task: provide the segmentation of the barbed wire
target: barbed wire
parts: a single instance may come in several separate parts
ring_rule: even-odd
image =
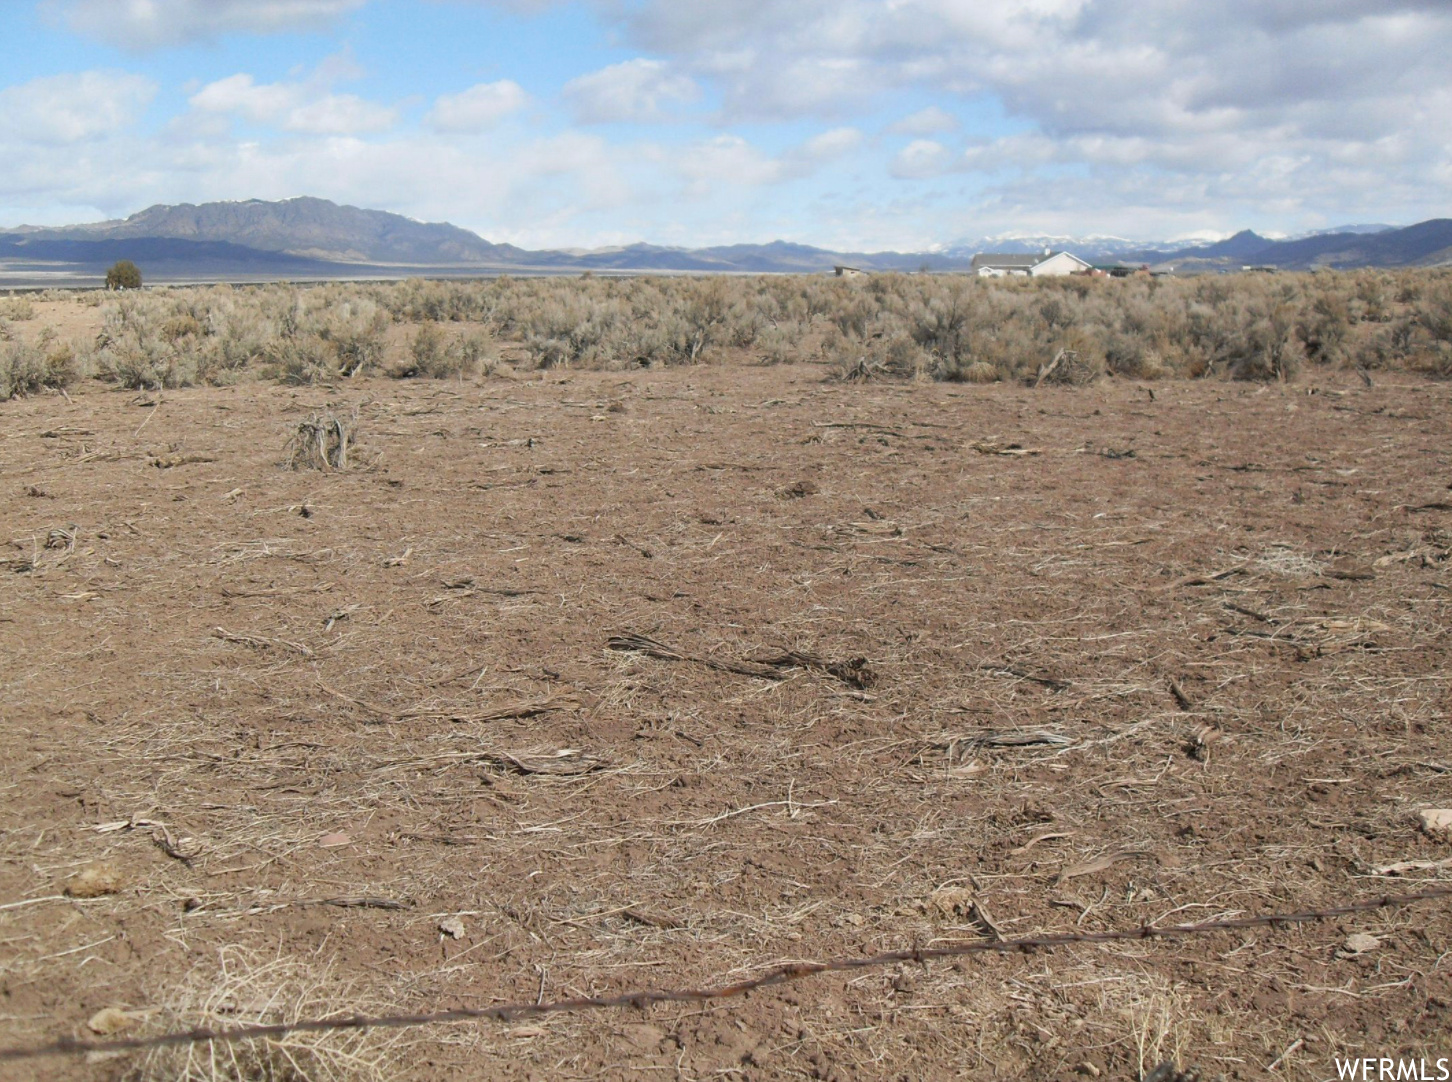
[[[825,973],[845,972],[983,953],[1025,953],[1069,945],[1181,938],[1223,931],[1304,924],[1452,896],[1451,884],[1408,894],[1384,896],[1328,908],[1163,926],[1147,925],[1132,929],[1067,933],[1012,939],[995,939],[943,946],[890,951],[867,957],[793,963],[776,967],[758,976],[735,983],[696,989],[643,989],[605,997],[577,997],[546,1002],[502,1004],[483,1008],[457,1008],[424,1013],[373,1016],[351,1015],[217,1029],[203,1027],[151,1036],[88,1041],[68,1037],[46,1044],[0,1048],[0,1062],[89,1053],[113,1053],[209,1042],[229,1043],[279,1037],[297,1033],[375,1028],[400,1028],[472,1021],[506,1022],[555,1014],[616,1009],[643,1009],[657,1003],[715,1001],[743,996],[753,991]]]

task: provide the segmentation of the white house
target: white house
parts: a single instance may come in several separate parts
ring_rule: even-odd
[[[982,277],[1025,276],[1059,276],[1085,272],[1092,269],[1090,264],[1069,252],[1056,252],[1046,250],[1035,254],[979,254],[974,256],[971,265],[972,272]]]

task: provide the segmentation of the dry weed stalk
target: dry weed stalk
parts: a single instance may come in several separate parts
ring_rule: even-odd
[[[328,409],[310,415],[298,424],[284,449],[289,455],[288,463],[291,469],[347,470],[350,443],[356,442],[357,426],[357,409],[347,419]]]
[[[152,1049],[123,1075],[127,1082],[362,1082],[391,1078],[402,1049],[402,1034],[395,1030],[353,1030],[289,1033],[235,1043],[210,1042]],[[238,945],[221,948],[216,962],[200,965],[190,973],[173,997],[152,1019],[158,1029],[186,1027],[226,1028],[294,1022],[310,1017],[353,1014],[367,1006],[355,987],[336,981],[329,964],[312,965],[279,957],[266,962]]]

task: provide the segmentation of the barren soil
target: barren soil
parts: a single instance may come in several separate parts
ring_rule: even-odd
[[[1108,382],[1078,390],[825,382],[821,368],[733,366],[460,383],[361,381],[330,390],[248,385],[141,395],[99,387],[0,404],[0,735],[0,1044],[79,1036],[102,1007],[133,1012],[130,1035],[184,1022],[167,1011],[222,967],[300,962],[326,977],[320,1010],[425,1009],[739,980],[771,964],[946,943],[1328,906],[1452,877],[1452,844],[1418,831],[1419,810],[1452,806],[1448,629],[1452,580],[1452,386],[1387,375],[1379,386]],[[396,1079],[1133,1078],[1166,1059],[1232,1078],[1288,1079],[1333,1077],[1332,1055],[1452,1055],[1452,914],[1439,902],[1339,922],[1163,942],[1108,944],[814,978],[733,1001],[406,1031]],[[297,422],[328,403],[357,418],[360,440],[347,471],[288,470],[284,447]],[[137,1058],[26,1062],[15,1077],[110,1079],[136,1067]],[[789,651],[870,666],[870,687],[809,664],[743,672]],[[99,860],[117,873],[116,892],[81,899],[72,877]],[[625,634],[648,635],[683,659],[606,648]],[[1371,950],[1347,951],[1353,933],[1380,937]]]

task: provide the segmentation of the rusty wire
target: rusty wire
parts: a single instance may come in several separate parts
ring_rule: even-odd
[[[152,1036],[89,1041],[66,1037],[47,1044],[0,1048],[0,1063],[60,1055],[125,1052],[166,1046],[276,1038],[293,1033],[375,1028],[399,1028],[468,1021],[509,1022],[523,1018],[606,1009],[643,1009],[655,1003],[702,1002],[739,997],[757,990],[824,973],[843,972],[982,953],[1024,953],[1073,944],[1178,938],[1224,931],[1303,924],[1387,908],[1403,907],[1427,900],[1452,897],[1452,883],[1409,894],[1388,895],[1329,908],[1155,927],[1147,925],[1132,929],[1039,936],[1007,940],[986,940],[948,946],[891,951],[872,956],[787,964],[737,983],[697,989],[643,989],[606,997],[580,997],[547,1002],[502,1004],[484,1008],[457,1008],[425,1013],[374,1016],[346,1015],[284,1023],[239,1026],[225,1029],[197,1028]]]

